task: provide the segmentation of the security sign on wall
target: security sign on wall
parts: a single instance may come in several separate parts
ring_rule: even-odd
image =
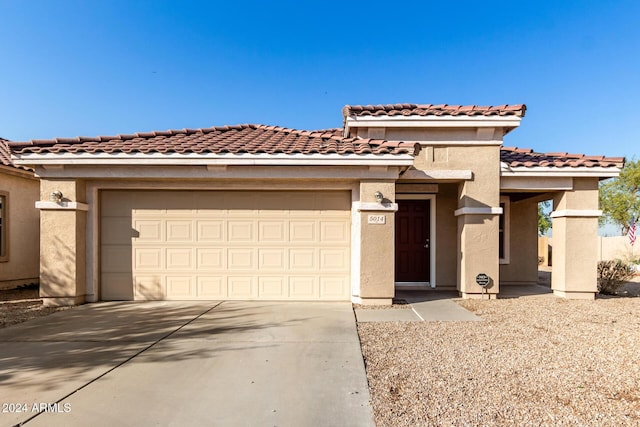
[[[480,286],[484,288],[486,288],[490,283],[490,279],[488,275],[484,273],[481,273],[476,276],[476,283]]]

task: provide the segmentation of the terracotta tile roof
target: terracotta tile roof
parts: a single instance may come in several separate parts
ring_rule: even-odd
[[[487,106],[466,105],[468,106],[440,104],[439,105],[429,104],[388,104],[386,105],[346,105],[343,109],[343,117],[354,116],[458,116],[506,116],[511,115],[520,117],[524,117],[526,109],[525,104],[511,105]]]
[[[319,131],[303,131],[273,126],[246,124],[244,125],[226,126],[201,129],[189,129],[145,132],[126,135],[90,137],[63,138],[10,143],[11,151],[17,154],[41,153],[182,153],[239,154],[243,153],[256,154],[264,153],[269,154],[414,154],[415,143],[389,142],[370,139],[344,138],[334,129]]]
[[[0,165],[5,166],[14,166],[10,156],[10,150],[9,152],[8,142],[6,139],[0,138]]]
[[[511,167],[616,167],[620,168],[624,166],[625,161],[625,157],[588,156],[581,154],[570,154],[565,152],[547,153],[537,153],[530,149],[523,149],[515,147],[502,147],[500,155],[501,161],[506,163]]]

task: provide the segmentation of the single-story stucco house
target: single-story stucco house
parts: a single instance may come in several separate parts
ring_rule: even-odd
[[[454,289],[467,298],[482,296],[483,288],[476,283],[486,281],[489,297],[497,297],[501,284],[528,284],[537,282],[537,202],[553,198],[554,257],[552,287],[555,294],[569,298],[593,298],[596,291],[598,180],[619,175],[625,158],[536,152],[502,146],[504,136],[519,126],[527,108],[523,105],[473,106],[398,104],[344,107],[342,129],[303,131],[264,125],[243,125],[149,132],[126,135],[37,140],[10,144],[15,165],[34,168],[41,181],[40,199],[36,204],[41,214],[41,293],[47,304],[70,304],[108,300],[225,300],[229,299],[312,300],[340,300],[374,304],[389,304],[397,289]]]
[[[39,183],[32,170],[14,164],[11,159],[7,140],[0,138],[0,290],[38,282],[39,272],[39,210],[35,208],[35,203],[39,198]]]

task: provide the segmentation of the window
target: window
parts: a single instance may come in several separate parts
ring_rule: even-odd
[[[8,241],[7,237],[8,233],[7,216],[7,195],[0,193],[0,261],[7,261]]]
[[[509,234],[510,217],[510,201],[508,197],[502,196],[500,199],[500,208],[502,208],[503,212],[499,217],[499,258],[501,264],[509,264]]]

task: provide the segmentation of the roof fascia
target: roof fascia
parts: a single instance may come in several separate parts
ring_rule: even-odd
[[[348,134],[349,128],[354,127],[433,127],[446,128],[471,127],[475,128],[480,127],[499,127],[512,129],[520,126],[522,117],[513,115],[507,116],[425,116],[412,115],[414,116],[347,116],[345,123],[345,134]]]
[[[238,181],[250,179],[265,181],[283,180],[291,182],[298,180],[350,180],[373,179],[397,179],[399,174],[407,167],[374,165],[364,166],[324,166],[308,165],[265,166],[247,165],[232,166],[224,165],[173,165],[169,168],[164,165],[149,165],[138,167],[133,167],[125,165],[67,165],[62,167],[46,165],[36,166],[36,172],[40,178],[53,179],[79,178],[88,179],[156,179],[165,180],[177,179],[198,180],[220,179],[230,181]]]
[[[545,166],[533,167],[510,167],[501,161],[501,176],[504,177],[590,177],[609,178],[619,176],[622,168],[614,167],[549,167]]]
[[[122,153],[99,153],[95,154],[87,153],[26,153],[14,155],[14,163],[20,165],[165,165],[255,165],[276,166],[299,165],[344,166],[382,165],[387,166],[409,166],[413,164],[413,156],[409,154],[247,154],[201,154],[191,153],[187,154],[173,153],[168,154],[158,153],[136,153],[132,154]]]
[[[34,171],[29,171],[10,166],[0,165],[0,172],[10,175],[17,176],[27,179],[32,179],[37,180],[37,179],[34,175]]]

